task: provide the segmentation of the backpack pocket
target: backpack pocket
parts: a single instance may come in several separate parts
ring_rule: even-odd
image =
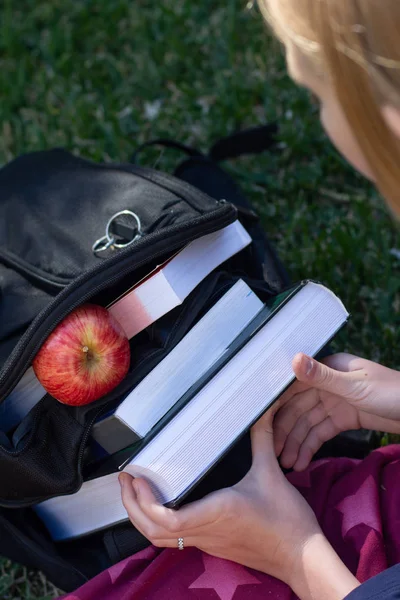
[[[0,188],[3,192],[0,210],[0,262],[24,275],[38,287],[57,293],[84,272],[98,264],[104,254],[93,252],[94,243],[104,237],[109,221],[118,228],[115,232],[110,223],[109,237],[115,236],[116,247],[122,247],[137,237],[142,237],[171,225],[184,223],[215,208],[215,201],[191,186],[167,175],[131,165],[97,164],[72,155],[60,149],[28,154],[16,159],[0,170]],[[119,225],[111,220],[122,211],[130,211],[134,215],[121,215]]]

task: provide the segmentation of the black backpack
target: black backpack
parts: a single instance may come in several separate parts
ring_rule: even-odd
[[[69,312],[87,300],[105,306],[163,260],[192,240],[222,228],[239,218],[253,239],[251,245],[210,274],[182,304],[136,337],[130,370],[126,378],[112,393],[85,407],[71,407],[58,403],[47,394],[10,434],[1,431],[1,403],[0,413],[0,554],[31,567],[42,570],[53,583],[64,590],[71,591],[104,569],[150,544],[129,522],[76,540],[55,544],[32,509],[33,505],[48,498],[78,491],[85,476],[86,447],[92,425],[101,412],[111,408],[150,371],[182,338],[195,323],[240,277],[264,300],[278,293],[289,284],[288,276],[264,234],[255,212],[231,177],[218,165],[218,161],[244,153],[263,151],[274,143],[276,129],[273,125],[237,134],[220,141],[207,156],[178,144],[163,140],[157,141],[184,150],[190,155],[176,170],[173,176],[134,164],[95,164],[58,149],[21,156],[0,170],[1,210],[0,262],[1,290],[0,313],[0,403],[13,390],[50,332]],[[233,484],[247,472],[251,458],[249,437],[245,436],[196,489],[189,501],[214,489]],[[135,239],[123,249],[107,248],[96,253],[95,241],[103,237],[107,221],[124,209],[132,211],[139,217],[143,235],[136,240],[136,224],[126,218],[114,219],[112,235],[123,245]]]

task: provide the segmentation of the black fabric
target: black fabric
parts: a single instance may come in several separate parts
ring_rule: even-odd
[[[239,131],[217,141],[210,150],[209,157],[214,161],[220,161],[238,157],[247,154],[251,154],[260,153],[270,149],[276,145],[278,129],[276,122],[266,125],[257,127],[250,129]]]
[[[218,140],[211,148],[208,154],[209,159],[214,162],[218,162],[242,156],[246,154],[259,154],[276,146],[277,142],[278,127],[276,123],[271,123],[265,125],[238,131]],[[204,153],[201,152],[195,148],[168,138],[159,138],[145,143],[139,146],[135,151],[131,157],[130,162],[135,163],[139,162],[139,155],[147,148],[157,146],[177,150],[186,154],[192,157],[205,157]]]
[[[49,152],[41,152],[19,157],[0,171],[0,185],[2,190],[0,232],[2,262],[17,260],[21,270],[27,271],[39,281],[40,275],[60,286],[65,285],[85,270],[97,264],[99,260],[91,250],[93,242],[103,236],[107,221],[114,213],[128,208],[139,213],[144,235],[161,227],[160,218],[165,219],[173,214],[173,223],[185,222],[190,218],[213,208],[212,203],[204,200],[196,206],[154,181],[139,176],[129,167],[119,168],[115,165],[103,165],[89,162],[59,149]]]
[[[90,569],[86,569],[86,574],[76,565],[69,561],[62,558],[48,538],[46,534],[42,532],[42,527],[31,510],[8,511],[0,508],[0,552],[5,556],[30,568],[39,569],[46,573],[57,586],[64,590],[73,590],[85,583],[95,572],[90,573]],[[86,564],[83,559],[82,565]]]
[[[372,578],[357,588],[346,597],[345,600],[400,600],[400,565],[396,565],[376,576]]]
[[[146,149],[150,147],[160,146],[180,151],[190,156],[202,156],[202,153],[195,149],[189,146],[173,140],[166,138],[159,138],[145,143],[138,147],[133,154],[130,159],[131,163],[139,163],[139,155]]]
[[[148,540],[139,532],[135,530],[129,522],[128,522],[106,532],[104,536],[104,545],[111,563],[111,564],[115,564],[128,557],[146,548],[149,544]]]
[[[35,317],[40,312],[46,307],[51,300],[53,296],[52,292],[47,291],[30,283],[27,279],[18,272],[1,263],[0,265],[0,365],[4,364],[16,345],[19,339]]]
[[[33,504],[48,496],[50,489],[52,495],[64,494],[66,490],[77,488],[80,481],[77,472],[78,455],[81,447],[81,441],[84,428],[73,416],[71,408],[56,402],[48,395],[34,410],[34,417],[28,441],[22,449],[13,454],[3,453],[0,464],[2,476],[1,497],[4,505],[9,501],[19,500],[18,505],[28,505]]]

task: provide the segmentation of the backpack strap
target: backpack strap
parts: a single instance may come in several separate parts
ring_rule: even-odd
[[[146,142],[140,145],[131,156],[129,162],[133,164],[138,164],[138,158],[140,153],[145,149],[149,147],[158,146],[174,149],[185,153],[189,156],[194,157],[199,157],[204,155],[201,152],[189,146],[171,139],[165,138],[159,138]]]
[[[276,145],[277,139],[278,127],[276,123],[272,123],[266,125],[240,131],[219,140],[213,145],[208,156],[214,161],[219,162],[223,160],[234,158],[248,154],[258,154],[267,150]]]
[[[259,154],[275,146],[277,141],[278,126],[276,122],[240,131],[220,139],[211,147],[208,158],[215,162],[219,162],[228,159],[236,158],[243,155],[252,154]],[[185,153],[190,157],[206,157],[203,153],[196,149],[190,146],[168,138],[158,138],[144,143],[139,146],[132,155],[130,159],[130,163],[137,164],[139,155],[143,150],[149,147],[158,146],[178,150]]]
[[[108,530],[105,534],[103,540],[104,545],[111,565],[115,564],[136,553],[144,549],[150,545],[150,542],[136,529],[129,523],[122,524]]]

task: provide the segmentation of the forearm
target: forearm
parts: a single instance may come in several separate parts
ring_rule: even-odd
[[[353,590],[360,585],[358,581],[351,573],[340,559],[322,533],[312,537],[304,547],[302,554],[297,566],[293,571],[287,582],[298,597],[302,600],[342,600]]]

